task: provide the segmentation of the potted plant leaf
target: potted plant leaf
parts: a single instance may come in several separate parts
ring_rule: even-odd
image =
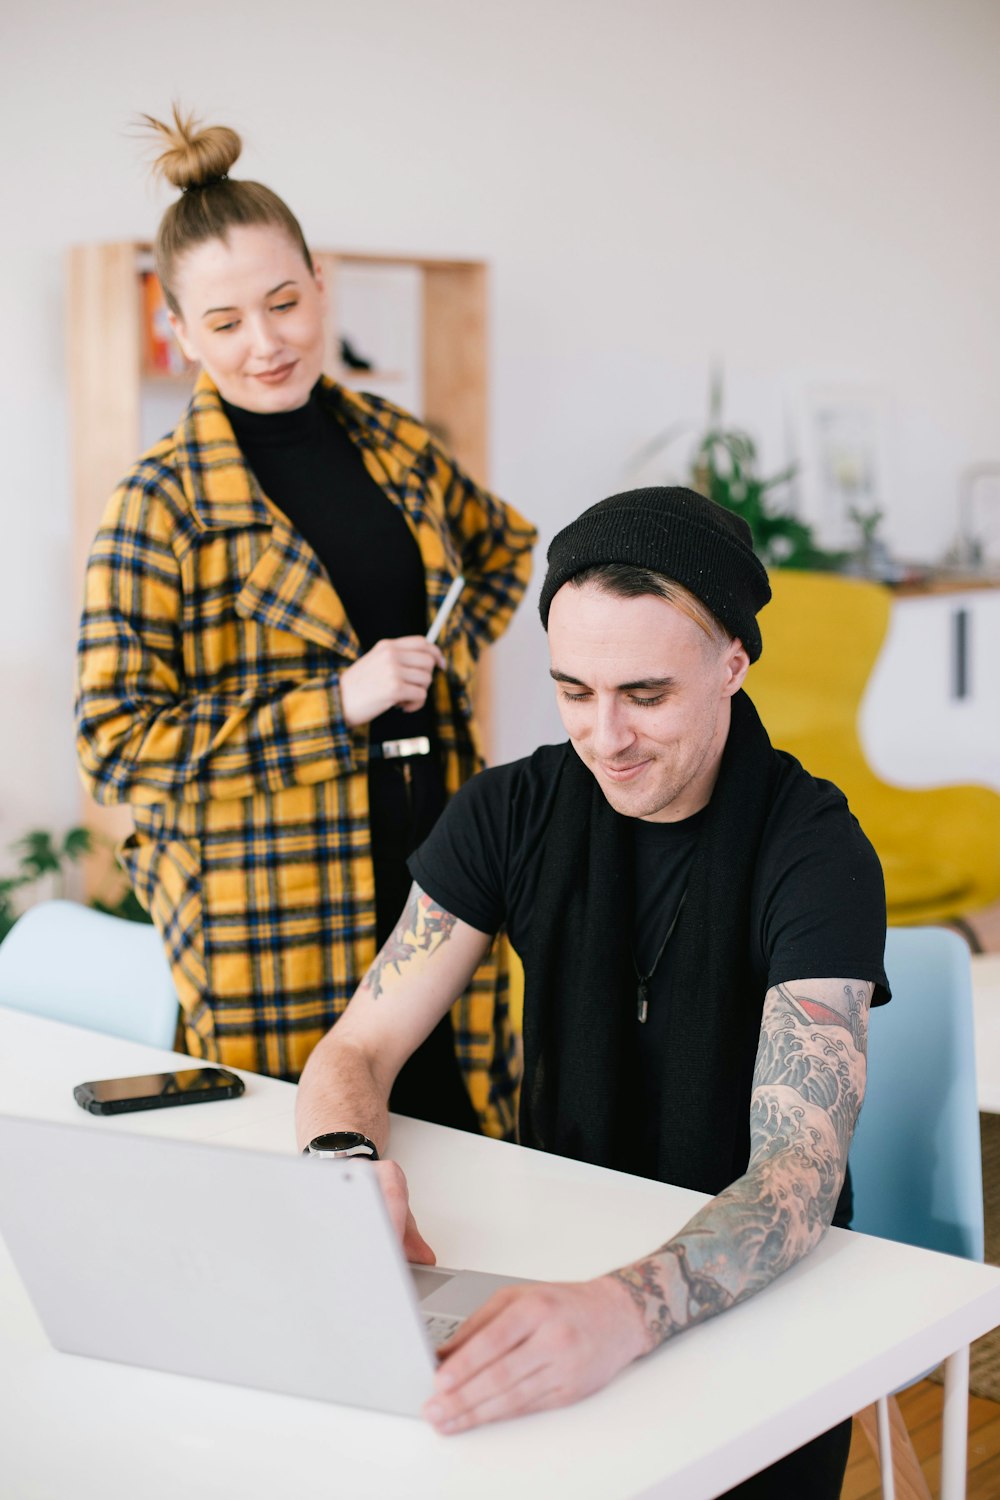
[[[46,830],[32,830],[14,843],[10,848],[16,859],[15,873],[0,879],[0,942],[4,939],[20,915],[18,898],[40,882],[52,878],[55,896],[64,897],[69,869],[92,851],[95,841],[90,830],[80,825],[72,828],[60,839]],[[99,898],[92,899],[89,903],[92,907],[109,915],[148,923],[151,919],[129,888],[121,898],[109,903]]]
[[[690,461],[690,480],[692,487],[731,511],[742,516],[750,528],[755,550],[766,566],[830,571],[842,567],[847,554],[827,550],[818,545],[811,527],[792,512],[786,491],[797,470],[793,464],[765,479],[758,471],[758,451],[752,436],[743,429],[724,425],[722,375],[716,370],[711,381],[708,428],[697,439]],[[645,461],[675,442],[684,429],[675,426],[662,433],[643,449],[638,459]]]

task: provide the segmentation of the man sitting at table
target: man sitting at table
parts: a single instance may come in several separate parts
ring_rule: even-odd
[[[616,495],[585,511],[552,542],[540,604],[567,744],[542,747],[527,759],[484,772],[461,791],[409,864],[415,882],[405,911],[342,1018],[313,1053],[301,1080],[298,1104],[300,1146],[327,1130],[351,1129],[387,1146],[387,1097],[398,1070],[459,993],[504,925],[525,969],[524,1062],[519,1128],[522,1144],[717,1195],[677,1234],[646,1257],[587,1282],[507,1288],[470,1318],[445,1348],[427,1416],[442,1433],[575,1401],[659,1344],[761,1289],[851,1215],[846,1156],[865,1087],[868,1006],[889,997],[883,970],[885,903],[880,864],[839,791],[773,748],[742,685],[762,646],[756,615],[771,593],[744,521],[686,488],[655,488]],[[851,1435],[848,1421],[732,1493],[817,1499],[839,1495]],[[402,1173],[394,1163],[375,1163],[410,1260],[433,1259],[409,1211]]]

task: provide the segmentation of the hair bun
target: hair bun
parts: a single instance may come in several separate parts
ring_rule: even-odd
[[[172,107],[173,123],[165,123],[143,113],[141,120],[168,146],[154,159],[153,170],[181,191],[205,186],[225,177],[241,153],[242,142],[238,132],[226,126],[210,126],[202,128],[193,113],[185,117],[176,102]]]

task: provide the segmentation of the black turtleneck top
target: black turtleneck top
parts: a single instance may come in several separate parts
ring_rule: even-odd
[[[426,634],[426,581],[418,543],[404,515],[366,470],[362,454],[333,410],[321,398],[317,385],[304,407],[285,412],[255,413],[221,402],[239,445],[266,496],[279,507],[316,553],[340,598],[364,654],[382,638]],[[370,736],[375,741],[421,735],[433,736],[433,710],[429,702],[414,714],[391,708],[371,723]]]

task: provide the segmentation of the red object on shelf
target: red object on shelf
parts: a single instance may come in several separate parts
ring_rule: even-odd
[[[168,311],[159,280],[154,271],[144,271],[142,275],[142,296],[144,367],[147,373],[168,375],[183,374],[191,369],[191,364],[185,357],[175,337],[168,318]]]

